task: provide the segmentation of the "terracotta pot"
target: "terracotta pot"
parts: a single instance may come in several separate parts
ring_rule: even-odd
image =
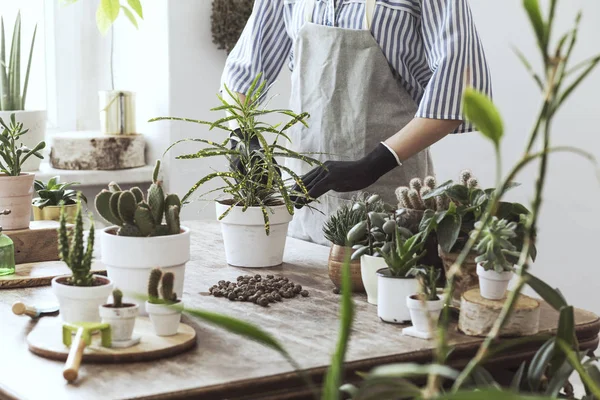
[[[337,245],[333,245],[331,248],[328,261],[328,267],[329,277],[337,288],[341,289],[342,275],[342,270],[344,263],[347,254],[352,252],[352,248]],[[361,293],[365,292],[361,274],[361,267],[360,260],[355,260],[350,262],[350,272],[352,284],[352,291]]]
[[[46,206],[42,208],[32,205],[33,214],[34,220],[39,221],[45,220],[54,221],[59,221],[61,208],[60,206]],[[74,223],[77,211],[77,204],[65,205],[65,210],[67,217],[67,223]]]
[[[29,173],[23,173],[19,176],[9,176],[4,174],[0,174],[0,210],[8,209],[11,210],[11,214],[0,216],[0,226],[5,230],[28,229],[31,216],[31,206],[33,191],[33,182],[36,175]]]
[[[479,286],[479,279],[477,273],[477,264],[475,260],[477,254],[471,253],[466,259],[461,268],[461,271],[455,277],[455,288],[453,294],[452,305],[456,307],[460,307],[460,301],[463,293],[472,288]],[[458,257],[459,253],[445,253],[442,249],[438,247],[438,253],[443,263],[447,277],[450,269]]]

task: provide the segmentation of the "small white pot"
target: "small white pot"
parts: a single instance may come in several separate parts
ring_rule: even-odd
[[[111,280],[103,276],[93,275],[97,279],[102,279],[108,283],[98,286],[84,287],[67,285],[61,282],[71,275],[57,276],[52,280],[51,285],[54,293],[58,299],[61,319],[65,322],[69,323],[84,322],[101,322],[99,311],[99,307],[106,302],[113,288],[113,284]]]
[[[0,210],[9,209],[12,213],[0,216],[0,226],[5,230],[9,230],[28,229],[32,213],[31,205],[33,190],[33,184],[35,175],[30,173],[23,173],[19,176],[9,176],[4,174],[0,174]]]
[[[477,274],[479,277],[480,295],[484,298],[492,300],[499,300],[504,298],[510,281],[513,275],[513,271],[506,271],[501,273],[491,270],[486,271],[479,263],[477,266]]]
[[[283,257],[289,223],[292,217],[285,206],[275,206],[267,209],[269,213],[270,231],[268,236],[265,231],[264,217],[260,207],[250,207],[243,212],[242,207],[236,206],[220,221],[224,244],[227,264],[237,267],[258,268],[279,266],[283,261]],[[228,205],[216,201],[216,210],[217,218],[229,209]]]
[[[153,304],[146,301],[145,306],[157,336],[172,336],[177,334],[181,317],[181,311],[175,308],[162,304]],[[176,305],[183,308],[183,304],[180,300]]]
[[[393,323],[403,323],[410,320],[410,315],[409,310],[406,304],[406,298],[414,293],[418,291],[418,281],[413,278],[395,277],[390,275],[388,268],[377,270],[378,286],[378,315],[383,321]]]
[[[387,267],[384,259],[380,257],[376,257],[368,255],[362,255],[360,261],[361,275],[364,287],[367,294],[367,302],[376,306],[378,303],[378,280],[377,271]]]
[[[429,318],[433,319],[433,328],[437,327],[437,323],[443,306],[443,301],[440,297],[438,300],[431,300],[423,302],[414,296],[406,296],[406,304],[409,310],[411,322],[417,331],[422,332],[430,333]]]
[[[30,130],[19,139],[19,144],[22,143],[26,146],[32,149],[40,142],[45,140],[47,119],[45,110],[20,110],[18,111],[0,111],[0,116],[7,124],[10,120],[10,115],[14,112],[16,121],[23,123],[24,128]],[[22,167],[22,172],[31,171],[38,171],[42,160],[34,156],[30,156],[25,162]]]
[[[99,311],[102,323],[107,323],[111,325],[112,339],[114,341],[126,341],[131,340],[135,324],[135,320],[139,311],[139,307],[137,304],[129,303],[124,303],[122,307],[118,308],[112,307],[112,304],[104,304],[99,307]]]
[[[127,237],[115,235],[116,227],[105,228],[100,235],[100,246],[101,260],[107,270],[107,275],[124,294],[123,302],[138,304],[140,308],[140,315],[147,315],[143,302],[134,296],[146,294],[149,275],[153,268],[159,268],[164,272],[172,272],[175,278],[174,285],[174,291],[180,299],[183,295],[185,264],[190,258],[190,229],[182,226],[182,234],[152,237]]]

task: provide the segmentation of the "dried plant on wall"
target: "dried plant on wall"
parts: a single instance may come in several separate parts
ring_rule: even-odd
[[[251,14],[254,2],[253,0],[213,0],[212,5],[212,14],[211,18],[212,28],[213,42],[217,45],[219,49],[225,49],[229,54],[237,42],[245,26],[247,21]]]

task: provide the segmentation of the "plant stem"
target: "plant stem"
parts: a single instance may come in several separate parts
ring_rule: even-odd
[[[111,90],[115,91],[114,80],[114,60],[113,62],[114,56],[114,26],[111,26],[111,38],[110,59],[110,72],[111,86]]]

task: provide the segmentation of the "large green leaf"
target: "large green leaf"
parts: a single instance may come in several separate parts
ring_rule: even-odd
[[[533,29],[535,33],[539,46],[543,54],[546,54],[546,47],[547,41],[546,34],[547,28],[543,19],[542,14],[540,9],[539,0],[523,0],[523,5],[526,11]]]
[[[438,242],[440,246],[444,252],[449,253],[456,242],[459,235],[462,222],[462,218],[458,214],[452,213],[453,214],[448,213],[444,218],[438,225],[437,230],[437,234]]]
[[[573,306],[564,306],[560,311],[558,327],[556,337],[560,339],[573,348],[578,348],[575,332],[574,310]],[[559,349],[555,349],[551,364],[549,371],[550,376],[553,376],[558,370],[564,362],[566,358],[564,354]]]
[[[423,199],[424,200],[432,198],[440,195],[445,194],[447,189],[455,183],[451,180],[449,180],[439,185],[433,190],[429,193],[422,197]]]
[[[600,383],[590,375],[582,364],[580,360],[580,356],[571,348],[569,344],[558,338],[556,340],[556,344],[563,352],[568,360],[578,373],[582,381],[585,385],[588,390],[596,397],[594,398],[600,399]]]
[[[397,363],[376,367],[367,375],[367,379],[372,378],[390,377],[397,378],[411,378],[433,374],[446,378],[454,380],[459,376],[459,372],[454,369],[444,365],[436,364]]]
[[[138,29],[138,24],[134,14],[126,7],[122,6],[122,9],[125,15],[130,21],[135,28]]]
[[[530,389],[535,392],[539,390],[542,378],[549,364],[555,349],[555,339],[550,339],[542,345],[538,351],[536,352],[529,365],[527,373],[527,379]]]
[[[136,12],[139,17],[139,18],[143,19],[143,11],[142,6],[139,0],[127,0],[129,6]]]
[[[537,293],[549,304],[556,310],[559,310],[563,307],[568,305],[566,301],[563,296],[558,289],[554,289],[544,282],[538,278],[526,271],[524,275],[528,285]]]
[[[464,95],[464,112],[467,119],[472,122],[481,133],[492,141],[496,147],[499,147],[501,139],[504,133],[502,120],[500,114],[490,98],[484,94],[471,88],[466,88]]]

